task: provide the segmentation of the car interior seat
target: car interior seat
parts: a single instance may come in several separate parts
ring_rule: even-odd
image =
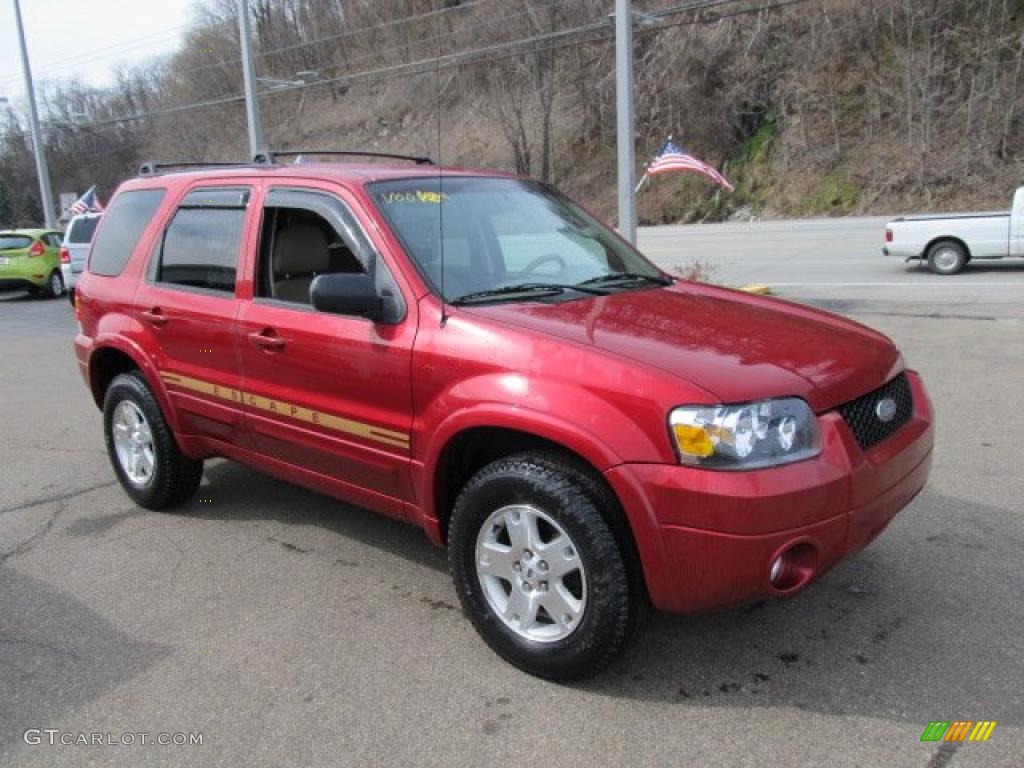
[[[310,303],[309,288],[315,276],[330,271],[331,259],[328,240],[321,228],[311,223],[294,223],[280,230],[275,236],[272,260],[273,273],[272,286],[272,296],[277,299],[294,302]]]

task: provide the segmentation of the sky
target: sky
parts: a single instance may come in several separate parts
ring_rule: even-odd
[[[111,83],[111,66],[142,62],[151,57],[173,51],[178,47],[191,16],[192,0],[25,0],[21,0],[21,8],[32,71],[37,91],[42,80],[76,76],[91,85],[102,86]],[[25,104],[23,79],[18,48],[13,0],[0,0],[0,97],[6,97],[18,108]]]

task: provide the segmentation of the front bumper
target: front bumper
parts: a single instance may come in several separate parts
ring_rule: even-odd
[[[658,464],[624,464],[607,471],[605,475],[622,502],[633,527],[651,600],[659,610],[689,612],[739,604],[762,597],[797,592],[845,556],[866,547],[923,488],[930,468],[934,430],[931,404],[919,376],[908,371],[915,402],[912,418],[888,439],[866,452],[861,450],[843,419],[834,411],[819,417],[823,448],[819,457],[787,466],[747,472],[724,472]],[[801,578],[771,581],[771,566],[780,553],[789,551],[800,553]]]

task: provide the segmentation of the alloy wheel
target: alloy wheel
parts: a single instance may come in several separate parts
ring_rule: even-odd
[[[587,577],[578,549],[566,531],[551,517],[532,505],[518,504],[501,507],[491,514],[480,529],[476,544],[476,572],[488,605],[500,620],[523,639],[539,642],[556,642],[569,636],[579,625],[587,603]]]
[[[156,460],[156,455],[151,428],[144,415],[137,405],[129,400],[122,400],[115,408],[111,424],[113,440],[118,460],[122,470],[130,482],[137,487],[144,488],[152,482]]]

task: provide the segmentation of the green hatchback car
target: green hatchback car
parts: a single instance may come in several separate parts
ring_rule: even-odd
[[[27,290],[33,295],[43,295],[53,298],[63,295],[65,287],[60,267],[60,252],[62,235],[58,230],[40,229],[0,230],[0,291],[13,290]]]

